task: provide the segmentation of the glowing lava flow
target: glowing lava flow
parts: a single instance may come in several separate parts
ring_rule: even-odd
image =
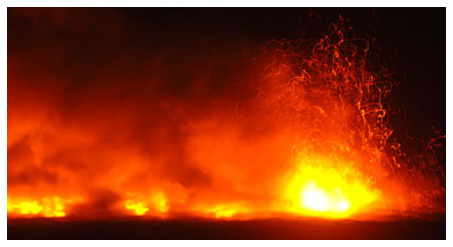
[[[149,208],[144,205],[144,204],[140,202],[136,202],[129,200],[128,199],[125,203],[125,208],[132,211],[137,215],[143,215],[150,210],[149,209]]]
[[[341,213],[347,211],[350,207],[350,203],[348,199],[344,197],[339,189],[336,190],[337,193],[328,193],[323,189],[318,187],[315,182],[311,182],[305,186],[300,193],[301,205],[305,208],[309,209],[315,212],[324,212],[331,211],[337,213]]]
[[[64,209],[64,203],[58,196],[53,198],[45,198],[39,201],[35,200],[29,201],[25,200],[18,202],[12,202],[8,199],[7,207],[7,211],[9,215],[20,215],[33,216],[56,217],[62,217],[66,216]]]
[[[169,210],[169,206],[167,204],[167,199],[163,193],[155,193],[147,200],[127,200],[124,202],[124,206],[127,211],[139,216],[147,214],[158,216],[162,216]]]
[[[376,190],[370,189],[370,185],[362,180],[359,172],[346,168],[341,171],[331,168],[326,168],[319,166],[302,165],[293,177],[286,191],[286,196],[290,202],[290,210],[298,214],[330,218],[344,218],[358,212],[368,210],[367,206],[379,199],[380,192]]]

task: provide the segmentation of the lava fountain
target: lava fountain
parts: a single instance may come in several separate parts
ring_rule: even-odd
[[[190,83],[182,94],[165,94],[160,91],[166,80],[165,75],[138,78],[133,75],[144,72],[128,66],[130,58],[119,59],[105,65],[111,74],[104,76],[105,71],[93,71],[94,76],[85,78],[91,83],[83,83],[44,73],[35,78],[24,74],[25,65],[20,54],[8,56],[8,217],[76,217],[87,218],[135,216],[166,218],[192,216],[225,219],[247,219],[277,217],[376,218],[391,215],[418,215],[436,209],[435,197],[443,194],[445,189],[434,174],[424,171],[421,178],[418,167],[435,171],[437,160],[412,162],[406,158],[399,144],[392,139],[393,130],[389,124],[388,97],[397,83],[388,74],[370,69],[367,53],[370,49],[367,40],[345,38],[343,25],[332,25],[327,36],[314,41],[300,40],[269,41],[258,55],[238,61],[212,64],[209,69],[209,78]],[[58,70],[58,64],[44,59],[37,65],[45,71]],[[61,57],[69,56],[63,48]],[[415,178],[419,186],[412,186]]]

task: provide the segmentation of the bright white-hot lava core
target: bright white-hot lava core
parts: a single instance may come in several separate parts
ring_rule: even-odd
[[[365,181],[361,181],[359,175],[353,171],[344,171],[341,173],[332,168],[315,167],[307,166],[301,168],[290,183],[286,192],[287,197],[291,200],[291,210],[299,214],[315,216],[321,216],[331,218],[343,218],[355,213],[361,209],[365,209],[371,204],[379,199],[380,192],[376,189],[372,189],[371,185],[367,185]]]

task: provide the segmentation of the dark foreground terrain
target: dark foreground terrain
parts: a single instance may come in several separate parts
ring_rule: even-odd
[[[361,221],[330,221],[313,219],[297,220],[270,219],[262,220],[236,221],[219,221],[196,219],[170,220],[118,219],[114,220],[84,221],[63,219],[8,219],[7,235],[8,240],[21,239],[143,239],[281,239],[446,239],[446,224],[445,215],[432,220],[410,219],[383,222]]]

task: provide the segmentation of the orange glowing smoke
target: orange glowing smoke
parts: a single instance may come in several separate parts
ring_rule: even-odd
[[[135,215],[145,217],[171,217],[175,215],[192,215],[215,218],[258,218],[276,215],[339,218],[388,214],[422,209],[432,204],[428,195],[440,188],[412,191],[405,177],[411,176],[395,150],[400,150],[387,143],[393,132],[387,122],[388,114],[385,101],[395,83],[387,77],[367,69],[368,42],[344,39],[342,29],[334,25],[329,35],[317,42],[293,41],[271,42],[265,46],[263,53],[244,63],[242,77],[232,74],[227,83],[214,79],[194,83],[187,96],[164,96],[153,83],[166,77],[153,75],[143,82],[134,76],[135,72],[127,62],[104,65],[133,71],[125,77],[117,68],[105,76],[101,73],[83,87],[52,74],[42,74],[38,83],[26,76],[20,62],[8,58],[8,216],[79,217],[93,217]],[[224,86],[221,93],[210,87],[217,83]],[[51,66],[43,63],[43,71],[55,71]]]

